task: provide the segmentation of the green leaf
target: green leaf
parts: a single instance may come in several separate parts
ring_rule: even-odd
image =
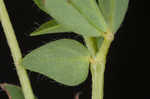
[[[102,32],[105,32],[105,30],[103,30],[104,26],[103,25],[103,20],[101,24],[102,17],[101,19],[100,11],[99,13],[96,7],[95,9],[96,4],[94,4],[93,6],[93,1],[86,0],[86,3],[83,2],[83,0],[76,0],[78,1],[72,0],[45,0],[45,7],[47,11],[57,22],[70,29],[74,32],[85,36],[100,36]],[[87,8],[90,7],[90,10]],[[91,1],[92,3],[90,3]],[[89,6],[86,6],[87,5]],[[83,6],[85,7],[82,7]]]
[[[110,31],[112,31],[114,33],[117,31],[121,24],[125,16],[128,6],[129,0],[99,0],[99,5],[100,9],[105,17],[105,19],[109,25]]]
[[[31,33],[31,36],[34,36],[46,34],[56,33],[65,32],[72,32],[70,30],[57,23],[55,20],[51,20],[41,25],[38,29]]]
[[[98,52],[103,42],[104,38],[102,37],[97,37],[95,38],[97,47],[97,50]]]
[[[33,0],[38,7],[42,10],[46,12],[47,12],[44,5],[45,0]]]
[[[92,46],[92,49],[89,47],[89,51],[93,53],[91,53],[93,57],[94,54],[94,57],[97,53],[98,52],[99,52],[104,39],[101,35],[100,37],[94,37],[86,39],[85,37],[86,41],[86,43],[87,41],[89,45],[90,43],[90,46]],[[91,41],[88,41],[89,39]],[[87,46],[88,46],[88,45],[87,45]]]
[[[104,17],[100,11],[98,6],[95,0],[68,0],[72,5],[73,7],[77,9],[84,18],[87,19],[88,22],[92,24],[90,25],[93,25],[97,30],[105,32],[107,31],[107,27]]]
[[[9,98],[10,99],[25,99],[22,92],[21,88],[17,86],[9,84],[1,84],[0,86],[7,94]]]
[[[32,52],[25,56],[22,63],[25,68],[35,72],[38,72],[47,76],[52,79],[53,79],[58,82],[66,85],[73,86],[77,85],[83,82],[87,77],[89,69],[89,58],[90,56],[88,50],[83,45],[78,42],[74,40],[66,39],[61,39],[63,40],[58,40],[47,44],[43,46],[32,51]]]

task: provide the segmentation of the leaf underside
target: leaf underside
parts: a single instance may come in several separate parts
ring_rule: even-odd
[[[25,56],[22,63],[25,68],[35,72],[38,72],[49,77],[50,78],[55,80],[56,81],[65,85],[74,86],[79,84],[83,82],[87,77],[89,69],[89,58],[90,56],[88,51],[83,45],[78,42],[74,40],[66,39],[61,39],[63,40],[58,40],[47,44],[43,46],[32,51],[32,52]]]
[[[63,32],[72,32],[70,30],[57,23],[55,20],[51,20],[43,24],[36,30],[29,35],[34,36],[46,34],[58,33]]]
[[[100,36],[103,31],[104,33],[103,27],[103,23],[101,23],[102,18],[103,19],[99,11],[98,12],[98,8],[95,8],[96,3],[95,5],[93,2],[91,3],[88,3],[92,1],[87,0],[86,1],[88,2],[84,3],[83,1],[75,0],[46,0],[45,3],[45,7],[50,15],[55,19],[57,20],[59,24],[61,24],[66,27],[67,27],[73,31],[73,32],[86,36]],[[87,5],[90,7],[90,11],[87,7],[86,8],[81,6],[85,6]],[[87,10],[90,13],[86,13]]]
[[[48,29],[46,27],[45,30],[50,30],[50,32],[51,34],[54,30],[54,33],[56,33],[57,29],[61,32],[60,30],[64,30],[66,33],[66,29],[72,32],[74,32],[80,34],[84,36],[88,36],[95,37],[99,36],[104,32],[109,32],[116,33],[121,24],[123,20],[128,7],[129,0],[98,0],[98,5],[95,0],[53,0],[34,0],[34,1],[38,6],[41,9],[50,15],[57,21],[58,21],[58,27],[52,26],[50,25]],[[36,30],[33,35],[47,34],[43,31],[39,31],[39,28],[37,32]],[[45,31],[45,32],[49,32],[49,31]],[[41,28],[44,29],[44,27]]]
[[[0,86],[1,88],[2,86],[2,88],[7,94],[9,98],[10,99],[25,99],[22,92],[21,88],[17,86],[9,84],[3,84],[1,85]]]
[[[106,32],[107,30],[105,21],[103,16],[99,9],[99,8],[95,0],[68,0],[70,4],[72,4],[73,7],[77,9],[84,18],[94,27],[98,30],[101,31]]]
[[[99,7],[105,18],[105,19],[109,26],[110,31],[112,31],[112,33],[116,33],[116,32],[120,26],[123,21],[124,18],[127,11],[129,0],[99,0]]]
[[[38,7],[42,10],[47,13],[47,12],[44,5],[45,1],[46,0],[33,0]]]

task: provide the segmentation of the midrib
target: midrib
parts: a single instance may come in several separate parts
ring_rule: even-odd
[[[113,29],[113,25],[114,25],[114,18],[115,16],[114,16],[115,15],[114,11],[115,11],[115,2],[116,0],[111,0],[110,6],[111,6],[111,9],[110,10],[111,10],[111,15],[109,20],[110,20],[110,25],[112,30]],[[111,10],[112,9],[112,10]]]
[[[70,3],[72,6],[74,8],[87,20],[90,25],[97,29],[100,33],[103,32],[105,32],[99,28],[99,27],[94,24],[93,25],[93,21],[92,23],[91,20],[84,14],[82,12],[74,3],[70,0]]]

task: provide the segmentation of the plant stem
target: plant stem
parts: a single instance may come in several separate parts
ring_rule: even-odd
[[[92,75],[92,99],[103,99],[103,95],[104,81],[104,74],[105,70],[106,58],[108,51],[112,41],[113,41],[113,36],[114,36],[113,34],[108,32],[107,34],[106,32],[104,36],[103,34],[104,39],[102,44],[101,47],[100,47],[98,52],[96,52],[96,48],[95,45],[96,47],[95,43],[97,42],[94,42],[94,38],[92,38],[84,37],[85,42],[88,48],[91,53],[92,57],[91,64],[91,68],[90,68]]]
[[[22,90],[24,94],[25,99],[33,99],[35,98],[32,90],[28,76],[26,71],[23,66],[21,66],[22,55],[17,41],[16,38],[12,25],[9,18],[8,13],[7,11],[3,0],[0,0],[0,15],[1,21],[5,34],[8,44],[10,48],[11,53],[16,67],[17,73],[19,77],[20,82],[22,89]]]
[[[112,41],[113,40],[109,40],[105,38],[104,39],[104,40],[98,53],[96,57],[95,58],[94,62],[92,63],[91,64],[92,81],[92,99],[103,99],[103,95],[104,81],[104,74],[105,70],[106,58],[110,45]]]
[[[92,64],[91,66],[92,80],[92,99],[103,99],[103,94],[104,80],[104,69],[105,71],[104,66],[105,68],[104,64],[105,63],[101,64]]]

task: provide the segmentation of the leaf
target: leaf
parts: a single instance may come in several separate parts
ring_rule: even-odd
[[[58,82],[66,85],[73,86],[77,85],[83,82],[87,77],[89,69],[89,58],[90,56],[88,50],[83,45],[78,42],[74,40],[66,39],[61,39],[63,40],[58,40],[47,44],[42,46],[41,47],[34,50],[32,52],[25,56],[22,63],[25,68],[35,72],[38,72],[49,77],[49,78],[53,79]]]
[[[25,99],[22,92],[21,88],[17,86],[9,84],[1,84],[0,86],[7,94],[9,98],[10,99]]]
[[[125,16],[128,6],[129,0],[99,0],[99,6],[102,12],[105,17],[105,19],[109,25],[110,29],[110,31],[112,31],[114,33],[117,31],[121,24]]]
[[[100,49],[104,39],[103,37],[97,37],[95,38],[97,47],[97,51],[99,51],[99,49]]]
[[[51,20],[41,25],[38,29],[31,33],[31,36],[34,36],[46,34],[56,33],[63,32],[72,32],[70,30],[57,23],[55,20]]]
[[[101,36],[100,37],[92,37],[92,38],[90,38],[91,41],[87,43],[90,44],[90,46],[93,46],[93,49],[90,50],[90,48],[89,49],[90,52],[94,52],[90,54],[94,55],[94,56],[97,55],[97,52],[99,52],[102,44],[103,44],[103,40],[105,39]],[[88,46],[88,45],[87,45]],[[93,54],[94,53],[94,54]]]
[[[45,0],[33,0],[38,7],[45,12],[47,12],[44,5]]]
[[[87,1],[85,4],[83,1],[84,0],[76,1],[78,2],[71,0],[45,0],[45,7],[47,11],[58,23],[63,25],[63,26],[67,27],[73,31],[73,32],[86,36],[100,36],[102,32],[106,32],[99,27],[101,24],[101,27],[103,23],[99,24],[101,19],[100,15],[97,11],[95,7],[94,6],[96,5],[92,5],[91,1]],[[90,10],[86,9],[85,9],[81,6],[86,6],[87,4],[90,8]],[[80,7],[78,6],[80,3]],[[86,8],[88,8],[87,6]],[[87,11],[89,12],[86,12]]]
[[[72,5],[73,7],[77,9],[80,13],[81,15],[85,17],[85,19],[87,19],[90,24],[91,22],[91,26],[92,25],[97,29],[100,31],[106,32],[107,30],[107,26],[103,16],[99,9],[99,8],[95,0],[68,0]]]

